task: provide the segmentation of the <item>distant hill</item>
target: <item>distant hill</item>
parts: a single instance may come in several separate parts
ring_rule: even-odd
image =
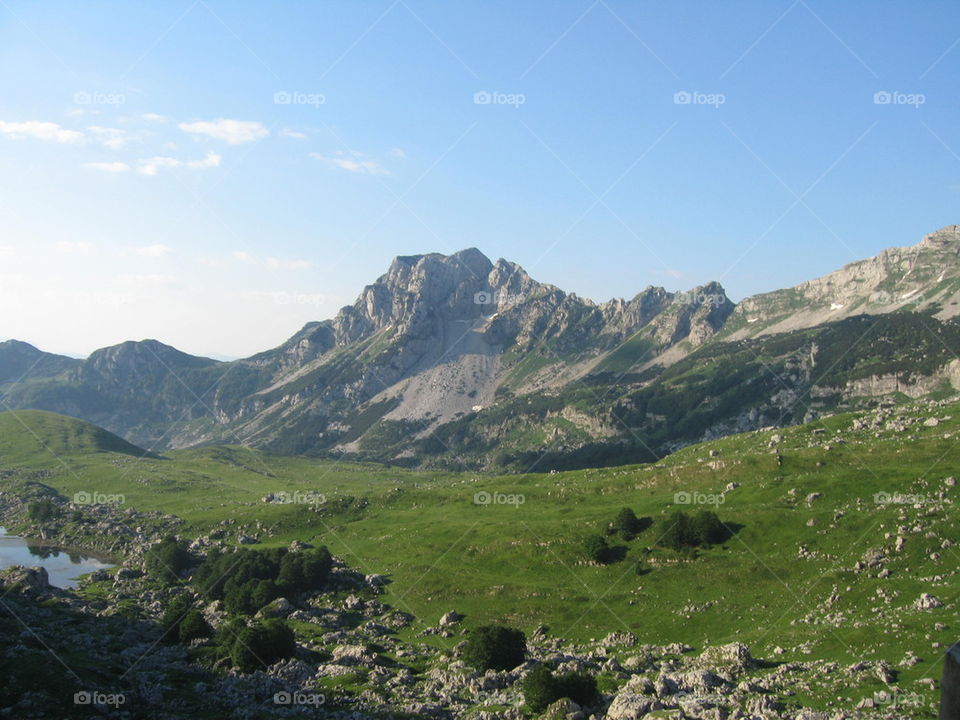
[[[141,457],[147,456],[152,457],[156,456],[97,426],[84,421],[50,412],[29,410],[0,412],[0,466],[13,462],[21,462],[31,456],[72,457],[94,453],[116,453]]]

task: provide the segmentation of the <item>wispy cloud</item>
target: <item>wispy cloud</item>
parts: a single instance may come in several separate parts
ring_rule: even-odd
[[[245,121],[223,118],[210,121],[200,121],[189,123],[179,123],[178,127],[183,131],[189,134],[206,136],[232,144],[242,144],[258,140],[268,135],[269,131],[260,122],[252,121]]]
[[[193,169],[205,169],[219,166],[222,160],[222,156],[212,151],[207,153],[203,159],[191,161],[183,161],[179,159],[167,156],[157,156],[150,158],[139,160],[140,164],[138,168],[138,172],[144,175],[151,176],[155,176],[161,168],[170,168],[185,167]]]
[[[251,256],[248,252],[244,251],[236,251],[232,253],[233,258],[241,262],[246,262],[250,260]]]
[[[133,136],[126,131],[118,128],[95,126],[90,126],[86,129],[91,133],[94,140],[112,149],[116,150],[121,148],[132,140]]]
[[[389,175],[390,171],[383,167],[377,162],[373,160],[365,159],[360,154],[356,153],[349,154],[339,151],[330,156],[325,155],[318,153],[310,153],[311,157],[344,170],[356,173],[376,175]]]
[[[83,133],[63,128],[58,123],[39,121],[13,122],[0,121],[0,133],[16,138],[30,138],[45,141],[63,143],[73,143],[82,141],[84,137]]]
[[[311,265],[310,261],[299,259],[284,259],[271,257],[267,259],[267,266],[274,269],[289,270],[299,270],[308,269]]]
[[[116,162],[92,162],[83,164],[85,168],[111,173],[120,173],[129,171],[131,168],[127,163],[118,161]]]
[[[94,245],[91,243],[83,241],[60,241],[56,243],[57,249],[63,253],[76,254],[88,254],[94,249]]]
[[[6,258],[13,257],[16,253],[16,249],[12,246],[0,245],[0,258]]]
[[[139,287],[170,287],[177,284],[177,278],[169,275],[155,274],[122,274],[117,276],[117,280],[121,283],[127,285],[135,285]]]
[[[281,136],[293,138],[298,139],[307,139],[307,134],[287,128],[283,128],[279,133]]]
[[[143,257],[158,258],[163,257],[172,252],[172,248],[163,244],[155,244],[136,248],[135,252]]]
[[[145,113],[140,116],[146,121],[160,123],[167,122],[168,118],[162,115],[154,113]]]

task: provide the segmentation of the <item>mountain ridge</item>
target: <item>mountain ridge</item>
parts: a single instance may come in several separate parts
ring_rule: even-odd
[[[283,452],[344,454],[403,463],[450,462],[453,456],[479,455],[496,447],[574,453],[588,448],[656,437],[664,448],[700,439],[678,431],[673,438],[651,430],[649,418],[624,422],[610,398],[639,396],[653,388],[676,394],[675,407],[687,407],[697,391],[708,405],[714,392],[746,366],[762,374],[793,356],[817,358],[808,333],[828,338],[829,348],[855,326],[843,322],[861,315],[912,317],[883,327],[909,338],[933,323],[951,323],[960,310],[960,226],[952,225],[925,236],[916,246],[893,248],[794,287],[748,297],[735,305],[715,281],[680,294],[651,285],[632,297],[597,303],[532,278],[521,266],[501,258],[494,262],[477,249],[401,256],[332,318],[308,323],[280,346],[231,362],[189,355],[156,340],[130,341],[96,351],[83,361],[47,354],[19,341],[0,342],[0,392],[8,408],[31,407],[84,418],[145,447],[173,448],[226,441],[248,443]],[[698,429],[705,437],[729,427],[744,429],[743,421],[727,417]],[[761,404],[737,410],[738,416],[768,418],[770,398],[755,398]],[[710,378],[701,384],[671,381],[673,366]],[[742,352],[743,341],[754,341],[770,362],[759,366]],[[897,358],[908,372],[919,362],[901,353]],[[950,387],[953,373],[924,366],[924,372],[939,372]],[[719,356],[727,357],[725,370],[709,369]],[[871,384],[850,367],[847,380]],[[803,417],[780,413],[784,422],[799,422]],[[515,411],[515,418],[498,418],[507,407]],[[813,384],[790,392],[815,392]]]

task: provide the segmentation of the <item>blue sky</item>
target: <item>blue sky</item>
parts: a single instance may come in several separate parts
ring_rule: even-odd
[[[31,2],[3,0],[0,17],[0,337],[16,337],[52,351],[80,354],[124,340],[154,337],[193,353],[238,357],[276,345],[309,320],[329,318],[400,255],[471,247],[521,263],[535,278],[599,301],[634,294],[652,283],[675,291],[719,279],[734,298],[798,283],[894,245],[914,244],[926,233],[960,220],[959,6],[954,2],[827,2],[823,0],[744,2],[334,2]]]

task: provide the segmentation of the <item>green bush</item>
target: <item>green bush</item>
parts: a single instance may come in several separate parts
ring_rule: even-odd
[[[613,528],[625,541],[629,541],[635,538],[643,529],[643,524],[632,509],[625,507],[620,510],[613,523]]]
[[[180,573],[192,565],[192,559],[185,542],[179,541],[172,537],[168,537],[148,550],[145,556],[145,569],[149,576],[168,584],[176,582],[179,578]]]
[[[590,705],[599,697],[595,678],[585,673],[567,673],[556,677],[545,665],[539,665],[530,672],[524,680],[522,688],[525,702],[533,712],[542,712],[551,704],[562,698],[568,698],[582,706]]]
[[[211,634],[211,629],[201,613],[195,609],[190,609],[182,618],[179,624],[178,633],[178,638],[181,644],[187,644],[193,639],[209,637]]]
[[[56,504],[49,499],[45,498],[28,504],[28,515],[31,520],[37,523],[42,523],[59,516],[60,511]]]
[[[233,636],[225,639],[228,644],[230,661],[243,672],[251,672],[258,669],[264,669],[281,659],[292,656],[296,649],[294,633],[284,621],[279,619],[270,619],[247,626],[232,626],[228,632]]]
[[[611,551],[606,539],[600,535],[592,535],[587,537],[584,543],[584,547],[586,555],[591,561],[599,563],[605,563],[609,560]]]
[[[728,538],[730,533],[727,527],[713,511],[702,510],[692,517],[680,510],[673,512],[662,521],[660,528],[658,543],[663,546],[676,550],[681,550],[688,547],[708,546],[722,542]]]
[[[256,550],[241,549],[234,553],[210,552],[193,576],[193,586],[200,593],[213,599],[222,599],[228,612],[247,615],[253,614],[277,597],[322,589],[326,583],[332,563],[332,558],[326,547],[294,553],[284,549]]]
[[[511,670],[524,662],[526,654],[526,639],[523,631],[499,625],[480,626],[469,634],[463,652],[463,658],[466,663],[482,671],[491,669],[498,670]]]

